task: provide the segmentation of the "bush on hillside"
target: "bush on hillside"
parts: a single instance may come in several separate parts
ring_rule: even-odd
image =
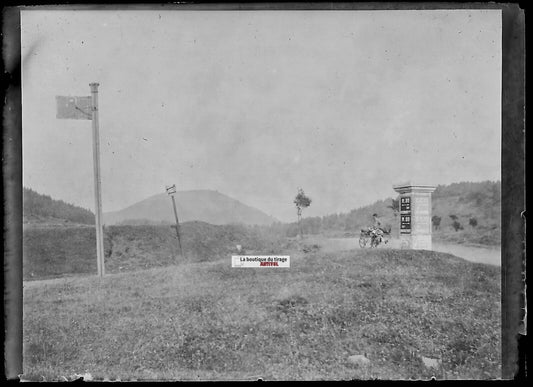
[[[460,222],[459,222],[456,220],[455,219],[452,225],[452,227],[453,227],[455,231],[462,230],[463,228],[463,227]]]

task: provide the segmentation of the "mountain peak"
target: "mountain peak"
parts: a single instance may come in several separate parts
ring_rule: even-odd
[[[208,189],[179,191],[174,194],[179,221],[183,222],[197,220],[217,225],[238,223],[251,225],[255,224],[266,225],[273,223],[276,219],[253,207],[247,205],[216,190]],[[175,221],[172,205],[166,193],[159,193],[118,211],[104,213],[104,221],[105,225],[128,224],[174,223]]]

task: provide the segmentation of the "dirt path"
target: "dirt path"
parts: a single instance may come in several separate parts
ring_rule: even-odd
[[[501,252],[500,248],[493,248],[475,247],[435,242],[433,244],[433,250],[440,252],[452,254],[472,262],[475,262],[501,266]],[[323,252],[330,252],[354,249],[359,249],[358,238],[329,238],[316,242],[322,246]],[[393,239],[386,245],[378,247],[380,248],[400,248],[400,244],[398,239]]]
[[[499,266],[501,266],[501,248],[489,248],[475,247],[459,245],[439,243],[433,243],[433,250],[446,253],[452,254],[473,262],[484,263]]]

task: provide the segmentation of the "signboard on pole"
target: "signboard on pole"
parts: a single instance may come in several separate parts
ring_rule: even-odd
[[[170,194],[175,194],[176,192],[176,188],[175,184],[171,186],[167,186],[166,189],[167,194],[172,195]]]
[[[95,212],[96,234],[97,268],[100,278],[105,275],[104,252],[101,195],[100,160],[99,129],[98,120],[98,83],[90,83],[91,92],[91,96],[56,96],[57,109],[56,118],[61,119],[73,119],[92,120],[93,148],[94,189],[95,193]]]
[[[56,118],[61,119],[77,119],[92,120],[92,96],[56,96],[57,110]]]

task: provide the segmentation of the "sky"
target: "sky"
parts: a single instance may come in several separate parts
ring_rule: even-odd
[[[501,180],[501,10],[294,11],[44,10],[38,8],[21,11],[23,156],[23,186],[94,211],[93,164],[91,121],[56,119],[56,96],[90,96],[89,82],[99,82],[99,118],[103,212],[119,210],[165,190],[165,186],[175,184],[178,190],[213,189],[284,221],[295,221],[296,211],[293,201],[300,186],[313,201],[303,216],[319,216],[348,211],[395,195],[392,185],[408,181],[434,185],[465,181]]]

